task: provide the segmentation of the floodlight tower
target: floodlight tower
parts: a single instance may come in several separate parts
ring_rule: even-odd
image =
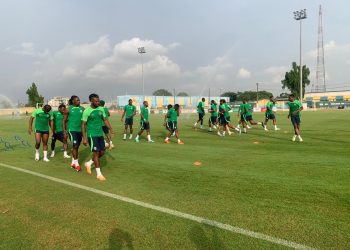
[[[146,52],[145,47],[139,47],[138,49],[138,53],[141,54],[142,64],[142,92],[143,98],[145,94],[144,93],[144,67],[143,58],[143,54],[147,53]]]
[[[316,85],[314,91],[315,92],[324,92],[326,91],[325,72],[324,55],[323,36],[322,17],[322,13],[321,4],[319,7],[318,33],[317,54],[317,59],[316,80]]]
[[[293,12],[295,20],[300,21],[300,101],[302,102],[303,91],[301,90],[303,89],[302,86],[302,20],[307,18],[306,11],[306,9],[304,9],[302,10]]]

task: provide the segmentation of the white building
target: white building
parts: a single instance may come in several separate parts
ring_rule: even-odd
[[[57,107],[61,104],[63,104],[67,105],[70,98],[69,97],[65,97],[57,96],[59,97],[54,97],[48,101],[48,104],[52,107]]]

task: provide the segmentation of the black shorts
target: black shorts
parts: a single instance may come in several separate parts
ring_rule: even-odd
[[[103,135],[98,137],[88,137],[88,142],[92,153],[93,152],[98,152],[105,151],[105,143]]]
[[[129,118],[126,118],[125,121],[124,125],[133,125],[133,117]]]
[[[104,134],[109,134],[109,128],[106,126],[102,126],[102,127]]]
[[[216,116],[212,116],[210,117],[210,121],[212,124],[216,124],[218,120],[218,117]]]
[[[82,139],[82,132],[73,131],[69,131],[69,136],[72,143],[73,143],[73,147],[79,147],[81,143]]]
[[[49,134],[49,131],[46,131],[36,130],[35,133],[44,134]]]
[[[198,113],[199,120],[203,120],[204,116],[205,116],[205,113]]]
[[[140,125],[140,129],[143,130],[149,130],[150,129],[150,125],[149,122],[146,122],[141,120]]]
[[[174,132],[177,128],[177,121],[167,121],[166,126],[166,127],[169,131]]]
[[[265,118],[267,119],[274,120],[275,119],[275,115],[273,114],[265,114]]]
[[[227,119],[226,121],[225,116],[220,116],[219,119],[219,123],[221,126],[225,126],[227,123]]]
[[[291,116],[291,121],[293,125],[295,125],[293,124],[299,125],[301,121],[300,122],[300,117],[298,116]]]
[[[58,140],[62,142],[64,141],[64,135],[63,131],[59,131],[61,132],[57,132],[53,134],[52,139],[54,141]]]
[[[241,121],[243,122],[247,122],[253,120],[252,115],[244,116],[246,115],[241,114]]]

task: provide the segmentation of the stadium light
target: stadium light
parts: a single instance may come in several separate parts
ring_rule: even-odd
[[[293,12],[295,20],[300,21],[300,100],[302,103],[302,93],[303,95],[302,86],[302,20],[307,18],[306,9],[304,9],[302,10]]]
[[[143,54],[146,53],[145,47],[139,47],[138,49],[138,53],[141,54],[142,64],[142,91],[143,97],[145,96],[144,89],[144,71]]]

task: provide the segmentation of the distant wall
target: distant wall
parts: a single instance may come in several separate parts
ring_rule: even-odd
[[[21,115],[26,114],[26,110],[29,114],[31,113],[36,109],[33,107],[24,107],[22,108],[5,109],[0,109],[0,115],[10,115],[15,114],[13,115],[18,115],[18,113]]]

